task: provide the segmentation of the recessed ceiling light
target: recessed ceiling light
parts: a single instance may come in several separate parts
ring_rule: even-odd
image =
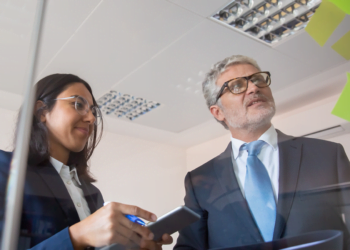
[[[204,76],[204,72],[203,71],[199,71],[198,74],[199,78],[200,77]]]
[[[234,29],[256,38],[263,42],[271,44],[279,42],[286,37],[294,34],[298,31],[306,27],[307,23],[321,3],[321,0],[234,0],[214,15],[211,18]]]
[[[144,99],[139,97],[135,97],[128,94],[123,94],[116,91],[112,90],[107,93],[97,100],[99,107],[104,114],[107,115],[118,118],[125,118],[131,120],[133,120],[143,115],[160,106],[160,103],[152,101],[148,101]]]

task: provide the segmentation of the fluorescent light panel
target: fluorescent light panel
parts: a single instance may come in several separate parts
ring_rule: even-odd
[[[152,101],[148,101],[144,99],[139,97],[135,97],[128,94],[123,94],[117,91],[112,90],[107,93],[97,100],[99,107],[104,114],[107,115],[118,118],[126,118],[132,121],[133,120],[143,115],[160,106],[160,103]]]
[[[310,19],[320,4],[322,0],[234,0],[211,17],[216,20],[235,29],[242,31],[249,35],[259,39],[270,44],[279,42],[284,38],[293,34],[305,28]]]

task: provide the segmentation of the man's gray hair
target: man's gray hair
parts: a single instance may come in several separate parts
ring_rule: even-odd
[[[222,73],[229,67],[233,65],[244,64],[249,64],[253,66],[260,71],[261,71],[260,67],[255,60],[246,56],[240,55],[235,55],[228,57],[223,60],[216,63],[207,74],[202,84],[202,89],[206,103],[209,109],[215,104],[216,99],[217,95],[220,90],[220,86],[216,85],[217,80]],[[228,130],[228,126],[222,121],[217,121],[220,123]],[[217,105],[221,108],[221,102],[219,98]]]

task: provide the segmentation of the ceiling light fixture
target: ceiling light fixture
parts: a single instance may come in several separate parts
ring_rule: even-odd
[[[102,112],[107,115],[112,116],[119,118],[126,118],[132,121],[138,117],[147,113],[156,108],[161,104],[153,101],[148,101],[144,99],[139,97],[135,97],[128,94],[123,94],[116,91],[112,90],[107,93],[97,100],[97,103]]]
[[[305,28],[310,19],[320,4],[322,0],[234,0],[214,15],[211,18],[234,29],[256,38],[269,44],[274,44],[304,28]]]

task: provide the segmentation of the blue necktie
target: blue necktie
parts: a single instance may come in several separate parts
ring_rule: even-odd
[[[245,185],[244,186],[245,194],[249,207],[257,225],[265,241],[272,241],[273,237],[274,228],[276,219],[276,204],[270,179],[267,171],[263,163],[259,160],[257,156],[260,152],[262,147],[266,142],[259,140],[246,144],[242,145],[241,149],[248,151],[248,155],[246,169]]]

